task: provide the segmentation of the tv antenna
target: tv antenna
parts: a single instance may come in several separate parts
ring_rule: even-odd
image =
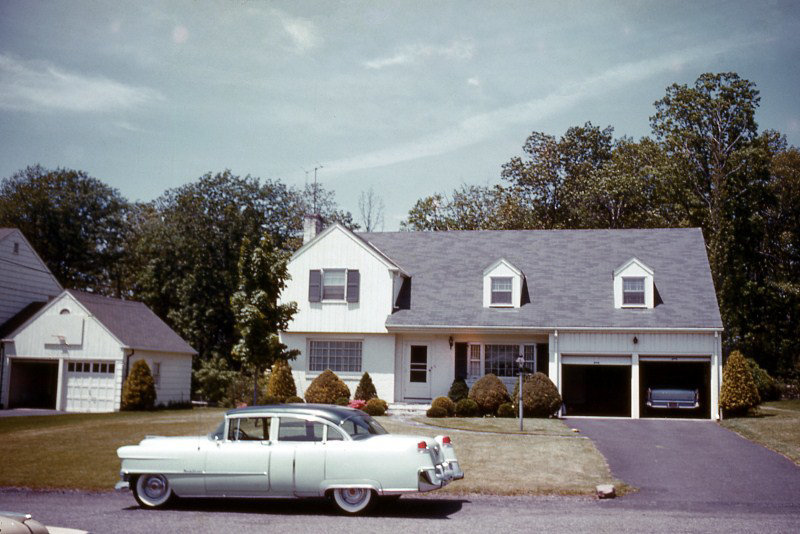
[[[314,180],[312,193],[313,207],[313,213],[317,215],[317,171],[325,167],[321,164],[317,164],[313,169],[314,175]],[[308,184],[308,178],[310,171],[303,168],[306,176],[306,187]]]

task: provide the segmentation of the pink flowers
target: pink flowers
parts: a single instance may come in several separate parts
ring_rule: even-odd
[[[366,404],[366,401],[359,399],[354,399],[350,401],[349,400],[348,406],[352,408],[359,409],[359,410],[363,409]]]

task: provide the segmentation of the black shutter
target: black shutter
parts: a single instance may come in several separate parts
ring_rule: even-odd
[[[537,372],[541,372],[549,376],[549,346],[548,342],[543,344],[537,344]]]
[[[311,270],[309,276],[309,302],[321,302],[321,292],[322,274],[320,270]]]
[[[346,301],[349,303],[355,303],[359,302],[360,282],[360,274],[358,270],[347,270],[347,282]]]
[[[455,379],[467,379],[467,351],[468,343],[455,343],[455,364],[454,373]]]

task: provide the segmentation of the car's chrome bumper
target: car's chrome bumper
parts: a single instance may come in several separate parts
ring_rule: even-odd
[[[129,479],[129,475],[125,473],[120,473],[120,481],[116,483],[115,487],[115,491],[127,491],[131,489]]]
[[[464,478],[464,474],[457,461],[446,461],[432,468],[426,468],[419,471],[418,483],[419,491],[422,492],[431,491],[443,487],[452,481]]]

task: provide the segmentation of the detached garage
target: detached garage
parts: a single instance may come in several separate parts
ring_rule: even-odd
[[[123,382],[132,363],[138,360],[146,360],[156,382],[157,404],[182,403],[190,400],[193,349],[143,303],[111,298],[68,289],[25,320],[2,340],[3,354],[0,403],[11,408],[27,407],[56,409],[71,412],[110,412],[119,410]]]

